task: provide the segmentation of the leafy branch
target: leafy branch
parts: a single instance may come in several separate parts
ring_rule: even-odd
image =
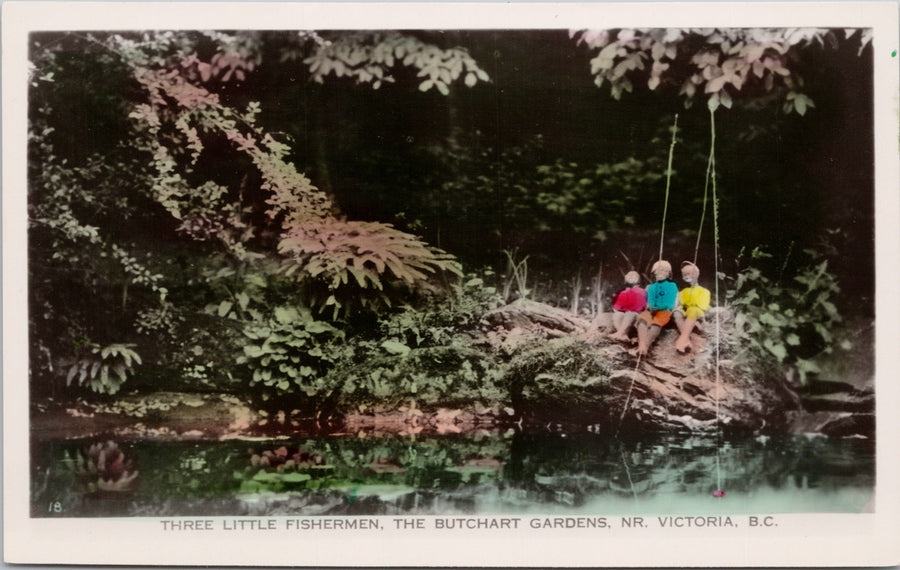
[[[473,87],[479,82],[489,82],[489,76],[463,48],[443,49],[414,37],[396,32],[382,33],[362,33],[342,36],[333,40],[322,40],[313,54],[303,60],[304,64],[308,65],[314,81],[322,84],[328,75],[353,78],[358,84],[371,84],[373,89],[378,89],[385,83],[392,83],[396,81],[392,70],[397,67],[410,67],[418,71],[416,76],[421,79],[418,89],[425,92],[435,88],[443,95],[450,94],[450,84],[462,77],[466,86]]]
[[[677,88],[686,108],[690,107],[699,94],[707,95],[710,108],[714,110],[719,106],[731,108],[735,97],[772,94],[782,99],[784,113],[795,112],[802,116],[815,105],[811,98],[802,92],[804,80],[797,70],[798,52],[813,47],[833,46],[839,42],[839,32],[823,28],[733,28],[669,29],[572,30],[569,36],[596,53],[590,63],[597,87],[608,84],[613,98],[619,100],[624,92],[632,92],[635,86],[642,83],[651,91],[664,86]],[[843,33],[845,42],[859,32],[860,52],[871,42],[871,30],[845,29]]]

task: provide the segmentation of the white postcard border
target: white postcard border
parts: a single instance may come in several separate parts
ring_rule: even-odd
[[[163,3],[9,3],[3,3],[3,302],[4,558],[10,562],[83,564],[250,565],[351,565],[584,566],[767,565],[840,566],[897,564],[900,560],[896,531],[900,526],[900,471],[896,457],[900,387],[896,373],[900,296],[892,293],[900,276],[900,168],[898,164],[898,47],[897,4],[887,2],[783,3],[516,4],[434,3],[423,4]],[[28,457],[26,222],[25,138],[27,129],[26,40],[32,30],[109,29],[148,29],[481,28],[792,26],[869,27],[874,29],[876,176],[876,328],[877,478],[874,514],[774,515],[778,526],[748,527],[742,515],[739,528],[680,528],[538,529],[443,531],[433,528],[435,517],[423,517],[425,530],[390,529],[393,517],[384,517],[383,531],[231,531],[222,529],[223,517],[199,517],[217,526],[214,531],[165,531],[161,519],[34,519],[29,517]],[[272,519],[282,526],[289,517]],[[617,525],[623,517],[607,517]]]

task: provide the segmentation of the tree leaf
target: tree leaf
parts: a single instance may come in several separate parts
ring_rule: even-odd
[[[777,343],[770,339],[765,339],[763,344],[767,350],[778,358],[779,362],[783,362],[787,355],[787,351],[784,345]]]
[[[113,372],[118,376],[121,382],[125,382],[127,378],[125,366],[121,364],[117,364],[112,367]]]
[[[290,307],[285,307],[275,307],[274,314],[275,318],[279,323],[286,324],[299,320],[300,316],[296,308]]]
[[[219,317],[225,317],[230,311],[233,305],[232,301],[224,300],[219,305],[217,309],[217,313]]]
[[[255,345],[245,345],[243,348],[245,355],[251,358],[258,358],[266,352],[260,347]]]
[[[726,75],[721,75],[721,76],[711,79],[707,84],[705,88],[705,93],[716,93],[720,91],[724,86],[728,78]]]
[[[732,108],[732,97],[728,92],[723,90],[719,93],[721,105],[728,109]]]
[[[304,325],[305,330],[313,334],[319,334],[325,332],[333,332],[336,330],[332,326],[327,323],[319,321],[309,321]]]
[[[403,343],[397,341],[391,340],[387,340],[382,342],[380,346],[385,349],[389,353],[395,355],[405,356],[411,351],[410,347]]]

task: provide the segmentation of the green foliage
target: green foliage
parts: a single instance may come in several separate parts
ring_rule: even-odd
[[[324,39],[325,34],[316,34],[317,48],[314,53],[303,60],[304,64],[308,65],[314,81],[322,84],[328,75],[353,78],[358,84],[371,84],[373,89],[378,89],[385,83],[396,82],[393,72],[394,67],[407,67],[417,70],[417,77],[421,79],[417,89],[425,93],[434,88],[446,97],[450,92],[450,84],[462,77],[466,86],[473,87],[480,81],[489,81],[489,76],[463,48],[443,49],[412,36],[395,32],[359,32],[352,34],[344,34],[333,39]]]
[[[268,389],[273,393],[302,392],[309,396],[320,395],[330,389],[323,376],[333,365],[341,353],[331,343],[344,338],[344,333],[327,323],[315,320],[308,310],[291,307],[276,307],[271,318],[264,323],[248,323],[242,333],[252,342],[243,347],[243,354],[237,360],[237,364],[246,366],[251,373],[250,385]]]
[[[301,282],[311,281],[311,303],[321,309],[332,308],[334,319],[341,313],[347,314],[354,310],[374,311],[392,305],[393,288],[399,287],[411,292],[436,291],[430,280],[433,276],[442,273],[461,275],[460,266],[451,255],[427,245],[412,235],[396,230],[389,225],[375,222],[354,222],[326,218],[295,227],[279,244],[279,250],[286,258],[281,268],[285,275],[298,277]]]
[[[509,447],[500,441],[474,443],[464,440],[418,440],[414,442],[379,438],[378,442],[347,439],[325,443],[321,440],[305,440],[300,448],[283,446],[260,451],[252,450],[243,467],[233,470],[233,477],[240,482],[239,492],[259,493],[342,488],[346,504],[355,500],[357,496],[376,493],[387,485],[393,485],[395,493],[404,484],[413,489],[455,488],[462,484],[476,484],[501,477]]]
[[[307,452],[301,449],[295,450],[282,446],[277,448],[264,450],[260,453],[253,453],[247,466],[242,470],[234,472],[234,478],[240,480],[240,492],[278,491],[297,489],[309,489],[334,486],[329,476],[333,475],[334,467],[326,464],[324,459],[320,454]]]
[[[415,197],[408,210],[425,219],[425,225],[442,227],[447,224],[447,234],[461,219],[479,236],[471,247],[483,252],[486,248],[500,258],[505,250],[531,253],[529,243],[547,250],[549,241],[577,245],[579,253],[593,249],[613,231],[634,225],[647,209],[638,206],[646,200],[654,199],[666,166],[661,157],[631,158],[623,161],[588,165],[562,159],[546,162],[541,139],[537,138],[528,144],[499,151],[471,144],[432,151],[439,163],[427,185],[431,190]]]
[[[404,305],[393,312],[382,316],[379,321],[377,330],[378,336],[413,348],[441,346],[451,344],[476,328],[485,312],[502,304],[502,300],[495,287],[487,286],[483,279],[493,277],[493,272],[487,270],[483,277],[472,275],[466,275],[461,283],[453,285],[450,294],[446,296],[429,296],[416,306]]]
[[[606,359],[598,354],[595,348],[583,341],[572,338],[562,338],[552,340],[536,347],[527,347],[514,356],[507,366],[503,381],[508,385],[515,406],[540,407],[556,411],[582,409],[592,409],[602,402],[602,397],[611,391],[609,383],[610,367]]]
[[[490,354],[475,346],[474,332],[484,312],[499,305],[500,299],[495,288],[486,286],[481,277],[468,276],[447,296],[430,296],[416,306],[407,305],[381,317],[372,336],[348,339],[353,350],[347,352],[348,357],[335,368],[330,376],[343,384],[344,404],[375,401],[398,403],[413,400],[427,405],[437,403],[448,405],[454,402],[462,404],[474,401],[495,401],[503,395],[496,383],[501,365]]]
[[[441,272],[459,273],[459,267],[451,256],[385,224],[339,220],[331,216],[332,201],[284,158],[290,149],[254,125],[259,106],[253,102],[244,113],[220,104],[218,96],[201,84],[191,83],[186,76],[143,67],[141,58],[134,63],[136,77],[150,94],[164,92],[169,98],[151,98],[151,103],[138,105],[132,115],[148,133],[148,150],[153,154],[157,171],[154,191],[158,201],[183,223],[178,229],[198,239],[217,238],[238,260],[254,254],[247,249],[257,230],[247,223],[249,211],[226,189],[210,180],[200,185],[189,183],[205,144],[199,133],[218,134],[230,142],[238,153],[246,156],[258,171],[262,181],[260,189],[268,194],[264,215],[280,225],[279,253],[286,257],[280,270],[306,285],[313,307],[333,309],[333,319],[355,310],[374,311],[390,303],[395,288],[419,291],[431,289],[430,278]],[[227,314],[239,299],[220,300],[219,313]],[[166,123],[172,124],[177,135],[172,139],[158,136]],[[323,44],[318,52],[324,61],[330,61],[333,44]],[[369,50],[362,54],[352,51],[341,56],[356,61],[374,54]],[[190,160],[179,159],[190,148]]]
[[[257,71],[264,61],[263,34],[252,32],[149,32],[113,34],[68,33],[41,35],[33,42],[29,115],[29,208],[32,348],[42,364],[36,374],[45,376],[79,337],[128,339],[142,337],[155,364],[178,367],[192,379],[207,382],[219,361],[205,346],[185,341],[186,323],[204,313],[231,328],[266,326],[274,306],[333,307],[332,317],[380,309],[435,289],[440,278],[461,273],[453,257],[415,237],[382,224],[336,220],[336,205],[290,162],[291,147],[259,125],[260,103],[234,96],[234,87]],[[388,69],[410,68],[422,74],[422,90],[432,86],[444,93],[457,78],[469,86],[489,79],[464,50],[439,48],[403,34],[334,33],[331,40],[309,33],[295,36],[287,48],[301,46],[316,81],[332,73],[357,77],[358,82],[389,81]],[[74,94],[82,110],[93,105],[102,109],[102,142],[71,145],[80,136],[64,121]],[[106,392],[118,389],[105,373],[118,377],[118,366],[94,368],[89,358],[75,376]],[[78,74],[97,80],[97,90],[82,90]],[[275,329],[297,341],[295,331],[276,318]],[[58,145],[65,145],[67,155],[57,155]],[[193,329],[212,330],[209,321]],[[318,334],[301,325],[303,334]]]
[[[33,331],[35,353],[45,357],[45,366],[37,370],[38,377],[51,371],[55,360],[72,358],[71,347],[76,337],[129,339],[128,327],[141,324],[137,312],[158,310],[165,304],[168,291],[158,268],[160,261],[130,236],[122,236],[120,226],[142,222],[141,203],[142,184],[125,180],[124,170],[133,172],[134,162],[119,148],[104,159],[97,156],[88,157],[82,164],[72,164],[56,155],[49,141],[54,128],[47,126],[49,109],[35,110],[29,141],[29,192],[28,215],[29,229],[30,325]],[[121,187],[127,185],[134,194],[121,193]]]
[[[502,395],[495,384],[498,378],[497,363],[482,351],[470,348],[460,341],[449,345],[411,349],[404,355],[396,355],[392,358],[373,358],[365,369],[350,376],[359,391],[355,398],[365,400],[370,398],[381,403],[399,403],[411,400],[417,405],[441,405],[445,406],[462,405],[475,401],[494,402]]]
[[[474,86],[489,79],[464,50],[428,44],[437,33],[305,32],[301,33],[144,32],[116,34],[36,34],[29,106],[29,311],[34,374],[46,374],[65,357],[73,358],[73,339],[83,338],[134,346],[155,371],[202,385],[236,377],[262,391],[281,394],[384,393],[433,401],[438,397],[496,391],[498,362],[477,353],[471,334],[484,310],[498,295],[479,278],[459,278],[460,266],[448,253],[463,239],[496,264],[504,250],[526,252],[530,268],[516,259],[512,276],[525,295],[552,246],[576,258],[615,231],[655,215],[645,198],[657,194],[663,168],[655,157],[620,160],[634,150],[616,149],[596,166],[547,156],[538,145],[495,149],[452,141],[432,153],[438,166],[397,194],[395,206],[369,216],[375,218],[406,210],[409,232],[425,233],[440,249],[411,233],[378,222],[345,220],[332,194],[325,166],[341,164],[337,157],[311,157],[310,149],[329,151],[337,140],[362,140],[322,105],[333,92],[302,81],[349,80],[372,87],[411,78],[421,90],[445,93],[450,85]],[[774,77],[772,92],[788,89],[792,47],[778,65],[765,66],[761,77],[721,59],[690,63],[719,96],[736,95],[735,76],[746,76],[744,87]],[[285,121],[275,106],[253,101],[254,90],[283,70],[300,79],[285,97],[309,110],[310,121]],[[79,348],[64,375],[82,358],[75,374],[83,384],[104,386],[102,357]],[[664,46],[658,82],[665,84],[679,59],[691,61],[694,38],[679,39],[672,63]],[[318,123],[335,138],[296,144],[287,133]],[[456,96],[438,102],[455,126],[474,101]],[[799,113],[813,104],[798,91],[784,95]],[[306,176],[299,160],[315,161],[322,187]],[[380,180],[387,189],[405,185],[387,166]],[[409,148],[423,149],[422,129],[409,128]],[[349,184],[342,192],[372,197],[368,186]],[[632,57],[620,79],[642,72]],[[634,51],[621,31],[609,40]],[[388,124],[356,117],[351,127]],[[107,382],[120,378],[114,364],[109,364]],[[67,120],[80,112],[87,118],[73,127]],[[414,122],[396,120],[397,133]],[[711,51],[724,50],[724,42],[713,41]],[[270,65],[282,53],[284,67]],[[552,386],[557,376],[540,372]],[[749,58],[741,47],[733,56]],[[661,49],[650,43],[650,56]]]
[[[604,163],[589,167],[559,160],[553,164],[537,166],[537,186],[539,190],[535,197],[535,201],[548,221],[546,223],[556,227],[570,226],[573,232],[603,240],[606,232],[636,223],[634,213],[641,198],[657,187],[664,175],[664,164],[657,158],[641,160],[632,157],[624,161],[612,164]]]
[[[728,284],[726,299],[735,313],[735,337],[745,343],[747,352],[758,358],[777,361],[788,378],[805,385],[811,376],[821,372],[812,358],[822,353],[830,353],[836,348],[849,349],[849,341],[840,339],[838,329],[843,320],[834,302],[840,291],[836,278],[828,271],[828,261],[821,259],[814,250],[806,250],[811,262],[798,270],[789,286],[770,278],[760,269],[751,265],[740,270],[735,277],[723,276]],[[754,249],[750,254],[751,262],[771,258],[767,253]]]
[[[736,28],[672,29],[656,28],[652,29],[587,30],[571,31],[571,36],[597,54],[591,61],[591,72],[598,87],[609,84],[613,99],[620,99],[624,92],[631,92],[637,84],[645,83],[650,91],[663,86],[675,87],[688,108],[700,92],[709,96],[708,103],[713,111],[719,106],[730,108],[737,95],[762,98],[769,94],[775,94],[783,101],[782,106],[785,113],[797,112],[801,116],[814,105],[813,101],[800,91],[804,86],[804,81],[798,70],[798,52],[816,47],[835,46],[840,40],[840,32],[822,28]],[[871,30],[860,31],[860,52],[871,40]],[[858,29],[848,29],[843,32],[845,42],[857,34]]]
[[[279,261],[273,257],[255,253],[247,252],[239,258],[225,255],[213,256],[202,268],[200,272],[202,283],[210,289],[211,297],[214,301],[205,305],[203,310],[206,314],[223,319],[238,321],[260,322],[266,319],[264,315],[280,303],[302,301],[301,297],[292,284],[278,274]]]
[[[90,343],[81,351],[86,354],[62,361],[65,370],[67,369],[66,381],[69,386],[76,377],[79,385],[87,385],[95,392],[103,394],[115,394],[134,371],[134,365],[142,363],[140,356],[133,350],[135,345],[118,343],[102,346]]]

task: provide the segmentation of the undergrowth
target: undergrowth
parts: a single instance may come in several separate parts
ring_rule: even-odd
[[[514,408],[518,411],[536,415],[560,418],[570,417],[573,411],[580,410],[586,413],[594,413],[599,411],[597,407],[612,390],[609,381],[611,369],[607,360],[596,352],[596,348],[583,341],[569,337],[551,340],[538,346],[527,347],[512,358],[505,369],[503,383],[510,392]]]
[[[780,370],[793,386],[806,386],[821,370],[815,359],[819,356],[853,348],[850,340],[841,332],[843,319],[835,303],[840,291],[836,278],[829,270],[828,261],[812,250],[805,250],[808,260],[788,282],[782,282],[782,278],[772,279],[757,266],[748,264],[733,277],[721,275],[728,285],[726,300],[735,314],[733,337],[739,342],[734,348],[738,360],[743,367],[758,370]],[[757,263],[773,256],[758,249],[750,251],[750,263]]]

